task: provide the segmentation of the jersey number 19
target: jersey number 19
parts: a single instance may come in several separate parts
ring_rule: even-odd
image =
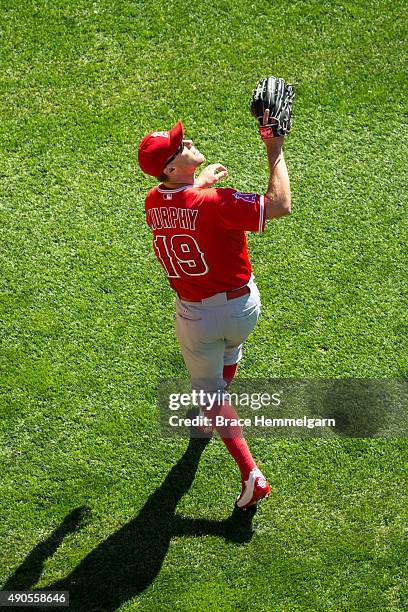
[[[189,235],[183,234],[177,234],[170,237],[163,235],[157,235],[154,240],[154,249],[168,277],[173,278],[179,278],[182,273],[191,276],[196,276],[205,275],[208,271],[208,267],[203,254],[195,238]]]

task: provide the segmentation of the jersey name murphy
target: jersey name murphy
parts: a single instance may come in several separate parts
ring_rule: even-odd
[[[184,229],[195,230],[198,211],[197,209],[193,209],[170,207],[159,207],[155,208],[147,209],[147,221],[152,230],[161,229],[179,228]]]

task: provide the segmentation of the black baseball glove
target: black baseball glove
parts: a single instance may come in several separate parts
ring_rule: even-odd
[[[259,131],[260,135],[263,140],[285,135],[291,130],[291,118],[293,102],[295,94],[293,85],[286,84],[282,78],[277,78],[272,76],[259,80],[252,94],[250,110],[259,123]]]

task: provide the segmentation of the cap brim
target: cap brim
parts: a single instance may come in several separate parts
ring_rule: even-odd
[[[179,121],[169,130],[170,142],[170,146],[169,159],[176,152],[181,143],[183,139],[184,133],[183,125],[181,121]]]

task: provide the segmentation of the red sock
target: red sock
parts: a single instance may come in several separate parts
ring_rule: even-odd
[[[219,434],[228,451],[238,465],[243,479],[247,480],[250,472],[256,465],[246,441],[243,436],[240,426],[229,425],[215,427]],[[215,405],[208,415],[213,418],[215,424],[215,415],[221,415],[225,418],[238,419],[238,415],[229,402],[225,401],[222,405]]]
[[[223,377],[227,384],[228,387],[235,376],[238,364],[239,363],[234,363],[236,364],[228,365],[224,365],[223,372]]]

